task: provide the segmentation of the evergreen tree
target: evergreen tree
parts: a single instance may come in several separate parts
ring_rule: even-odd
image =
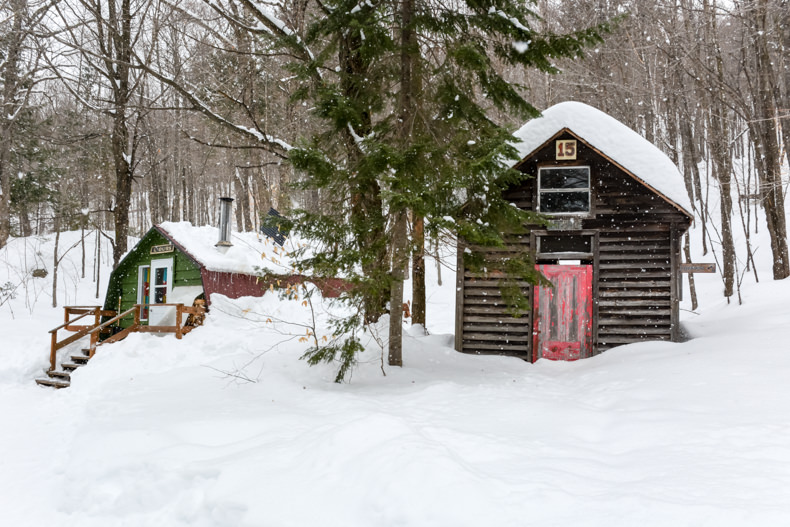
[[[10,210],[17,218],[18,236],[29,236],[35,233],[30,221],[34,219],[40,224],[42,214],[48,217],[51,213],[50,209],[56,200],[55,185],[57,177],[53,162],[55,154],[39,134],[42,130],[51,124],[46,121],[40,122],[36,120],[36,114],[29,108],[22,108],[15,124],[18,138],[11,150],[7,167],[14,175],[11,181]]]
[[[497,63],[536,68],[547,73],[556,73],[552,58],[581,56],[583,47],[599,41],[606,25],[566,35],[540,34],[529,27],[538,17],[525,0],[473,0],[452,4],[418,0],[382,1],[332,0],[323,4],[325,17],[311,24],[306,42],[317,52],[313,61],[299,68],[307,87],[298,95],[314,104],[316,115],[327,124],[323,132],[289,155],[295,167],[308,175],[303,185],[320,190],[329,205],[320,213],[297,211],[296,225],[307,235],[324,243],[320,251],[301,263],[321,275],[350,277],[355,286],[348,299],[364,314],[338,322],[338,341],[309,350],[305,357],[311,363],[339,360],[341,365],[337,380],[341,380],[362,348],[357,333],[363,322],[380,318],[388,300],[390,313],[389,364],[402,365],[401,345],[403,282],[409,258],[417,248],[410,244],[408,214],[424,220],[427,233],[434,236],[442,229],[451,229],[472,246],[504,246],[504,234],[523,231],[525,224],[540,221],[531,214],[518,209],[502,199],[502,190],[524,176],[507,168],[505,160],[514,158],[511,132],[488,116],[496,109],[523,119],[540,113],[523,98],[520,87],[508,82],[497,73]],[[526,258],[509,260],[509,273],[534,284],[540,277]],[[318,83],[307,84],[316,70],[326,72]],[[513,298],[515,310],[526,308],[516,294]],[[468,256],[472,260],[481,258],[472,251]]]

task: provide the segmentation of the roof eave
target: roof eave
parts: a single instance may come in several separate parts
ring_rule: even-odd
[[[660,197],[666,202],[683,214],[691,221],[693,221],[693,213],[687,210],[647,183],[625,167],[567,127],[563,127],[540,145],[527,154],[511,168],[520,169],[524,163],[536,153],[546,147],[560,136],[566,133],[571,135],[581,142],[587,147],[597,153],[625,173]]]

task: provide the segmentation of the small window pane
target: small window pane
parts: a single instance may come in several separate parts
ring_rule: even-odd
[[[154,303],[157,304],[166,303],[166,297],[167,287],[155,287],[154,294]]]
[[[591,249],[592,245],[590,236],[585,236],[573,235],[569,236],[553,235],[548,235],[539,237],[539,244],[540,252],[544,254],[549,253],[591,253]]]
[[[585,212],[589,212],[589,193],[585,191],[580,192],[549,192],[541,193],[540,200],[540,212],[545,213],[564,213]]]
[[[589,167],[559,167],[557,168],[546,168],[540,169],[540,189],[585,189],[589,188]]]

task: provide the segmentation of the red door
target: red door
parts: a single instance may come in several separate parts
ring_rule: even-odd
[[[552,360],[575,360],[592,356],[592,265],[537,265],[540,272],[554,285],[554,289],[547,287],[535,286],[534,297],[533,360],[544,358]]]

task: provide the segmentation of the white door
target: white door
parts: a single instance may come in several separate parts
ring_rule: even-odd
[[[176,308],[174,307],[160,306],[156,304],[166,304],[171,295],[173,278],[173,258],[152,260],[151,265],[151,282],[150,286],[151,300],[151,306],[149,314],[149,325],[154,326],[175,326]]]

